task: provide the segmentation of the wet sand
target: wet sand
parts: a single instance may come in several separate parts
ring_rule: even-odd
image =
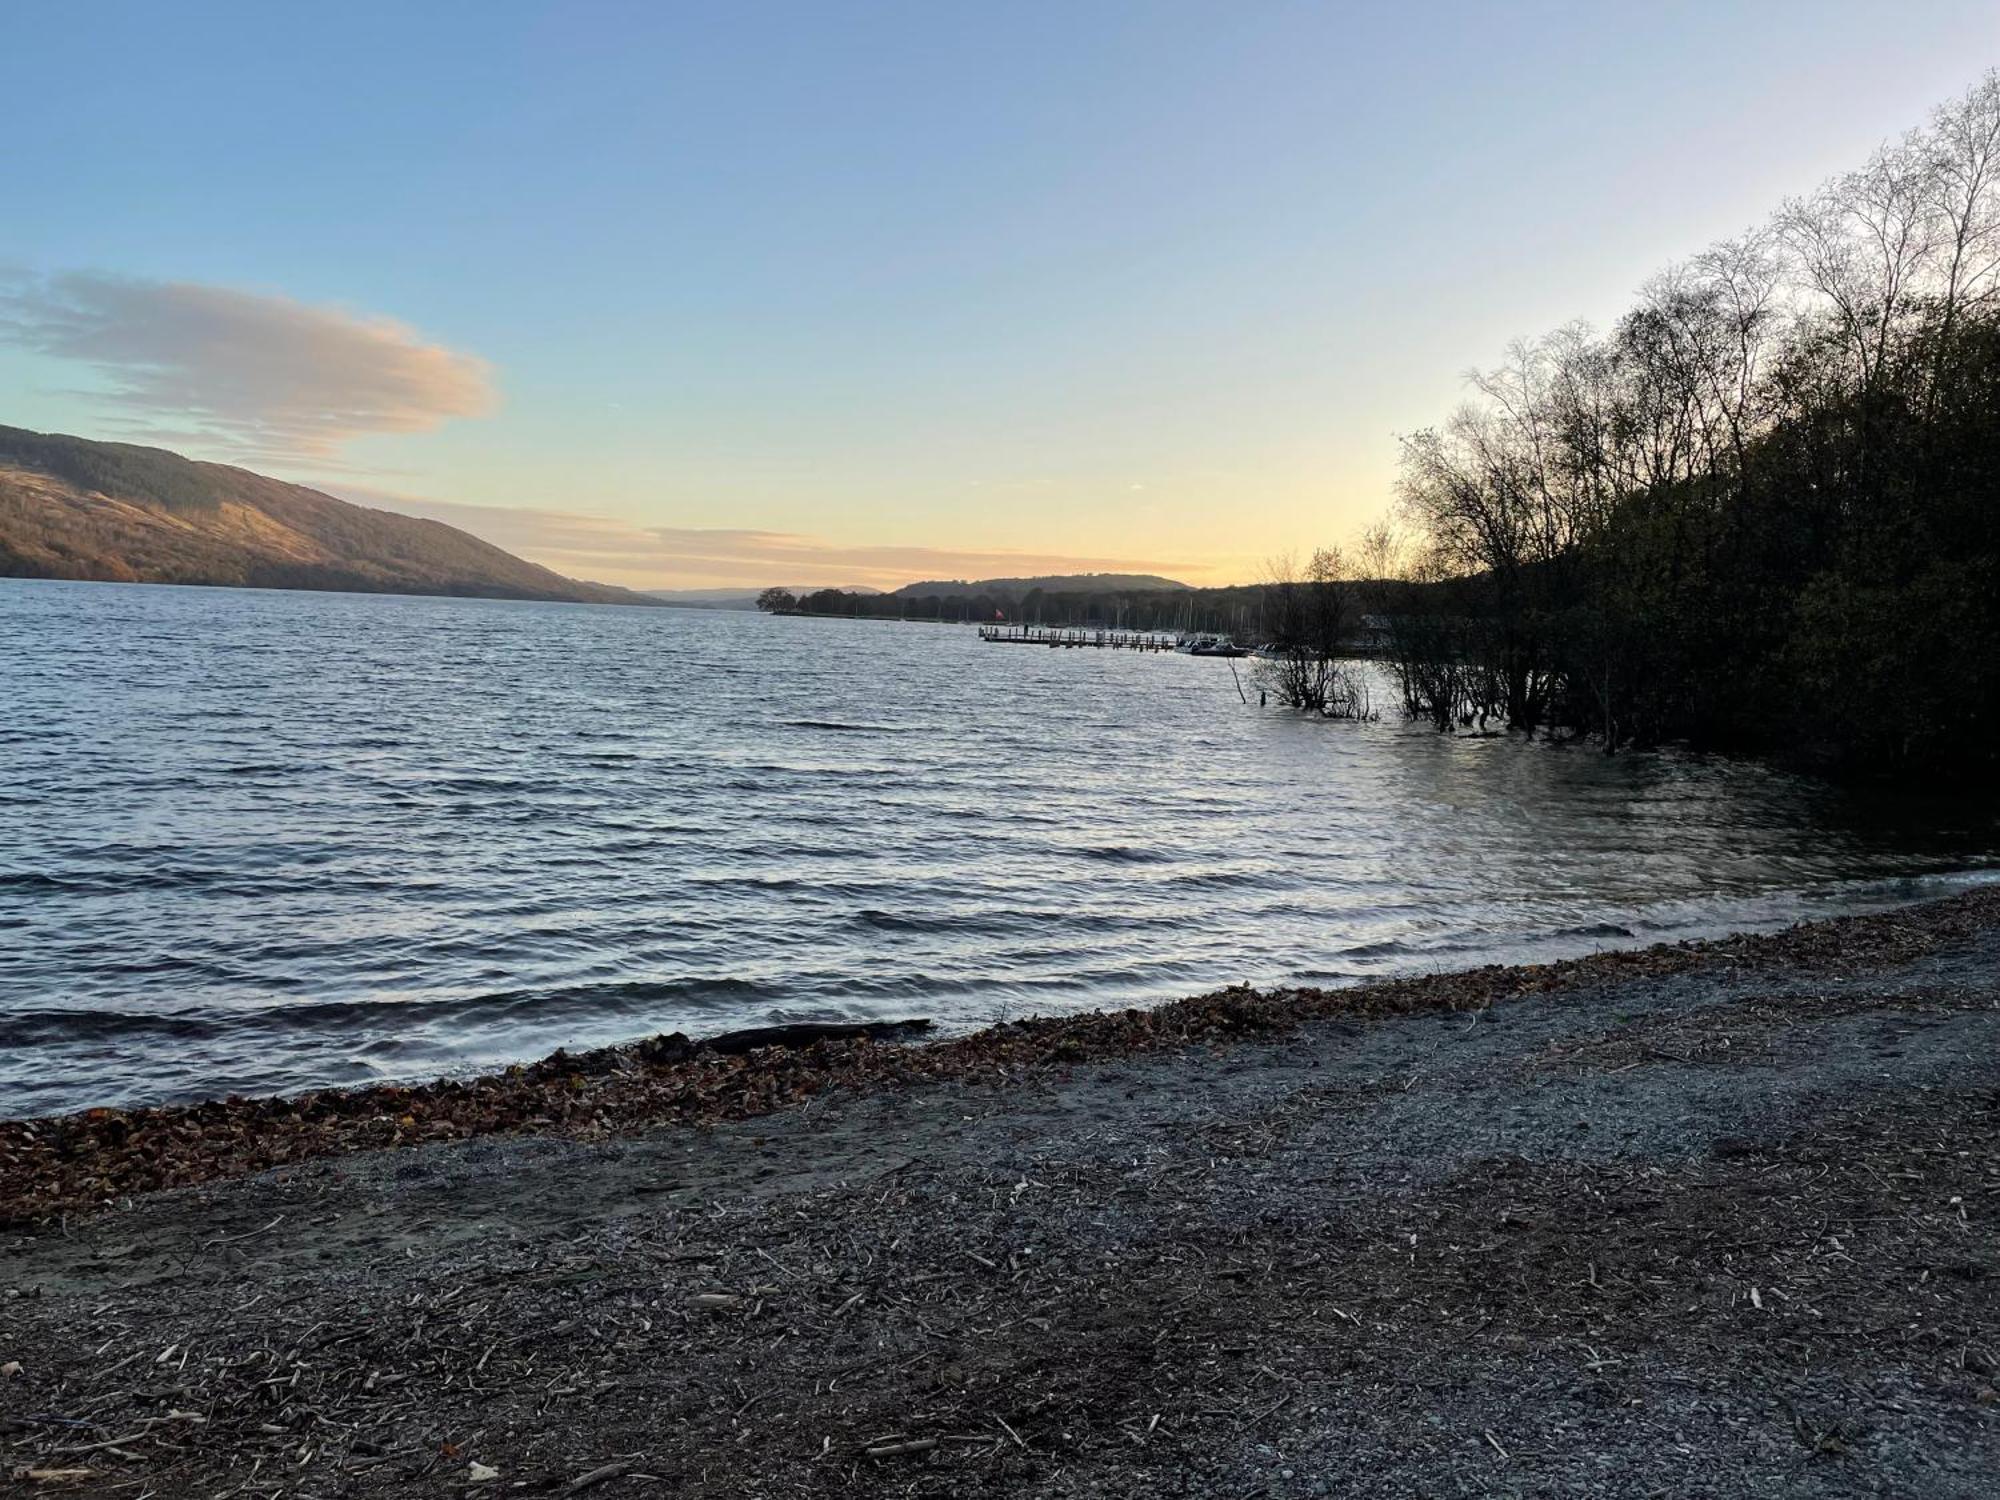
[[[319,1135],[326,1152],[249,1176],[255,1151],[187,1154],[208,1179],[163,1191],[80,1195],[100,1134],[45,1122],[6,1138],[12,1199],[54,1208],[0,1239],[1,1460],[28,1490],[153,1496],[401,1494],[1215,1496],[1426,1494],[1989,1495],[2000,1458],[2000,891],[1713,945],[1328,993],[1206,996],[1158,1019],[1073,1020],[928,1047],[853,1046],[731,1060],[618,1058],[485,1098],[470,1138],[422,1140],[415,1112],[368,1124],[401,1144],[366,1151],[367,1130]],[[207,1129],[192,1112],[124,1126],[122,1150]],[[508,1120],[498,1101],[554,1097],[558,1087],[592,1108]]]

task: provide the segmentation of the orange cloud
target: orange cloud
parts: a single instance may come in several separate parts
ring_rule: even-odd
[[[842,545],[805,535],[744,529],[651,527],[600,516],[428,500],[344,487],[342,493],[355,501],[445,522],[567,575],[640,587],[823,586],[862,585],[889,588],[916,581],[1092,572],[1139,572],[1195,581],[1209,569],[1183,562],[1012,550],[955,549],[896,545]]]
[[[247,459],[331,459],[347,441],[365,434],[426,431],[449,419],[490,412],[496,400],[488,365],[477,358],[428,342],[398,322],[219,286],[73,273],[0,284],[0,337],[34,352],[91,366],[111,384],[102,398],[128,415],[128,426],[154,440],[225,448]]]

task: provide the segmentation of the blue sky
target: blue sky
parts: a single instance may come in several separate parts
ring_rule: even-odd
[[[1852,164],[2000,58],[2000,7],[1947,0],[1644,4],[943,3],[112,5],[11,5],[0,183],[0,422],[105,436],[135,435],[451,520],[573,572],[646,584],[897,581],[908,575],[1134,563],[1209,581],[1253,575],[1271,554],[1352,537],[1391,503],[1396,435],[1440,419],[1507,340],[1581,316],[1608,323],[1647,275]]]

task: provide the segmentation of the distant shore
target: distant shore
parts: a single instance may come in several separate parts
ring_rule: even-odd
[[[0,1132],[12,1227],[0,1241],[0,1460],[18,1475],[77,1494],[447,1493],[464,1484],[551,1494],[1303,1497],[1423,1494],[1984,1495],[2000,1451],[2000,890],[1710,943],[1325,991],[1226,991],[1155,1010],[1024,1023],[923,1047],[854,1042],[716,1058],[658,1045],[559,1059],[473,1083],[10,1124]]]

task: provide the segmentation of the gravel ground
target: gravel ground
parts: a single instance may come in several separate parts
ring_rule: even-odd
[[[1744,945],[1680,972],[1606,978],[1478,1011],[1308,1022],[1280,1036],[857,1094],[833,1092],[764,1118],[600,1141],[505,1136],[353,1155],[140,1198],[127,1210],[0,1240],[0,1459],[24,1491],[119,1495],[403,1495],[475,1493],[714,1496],[1993,1495],[2000,1479],[2000,927],[1960,925],[1931,952],[1746,963]]]

